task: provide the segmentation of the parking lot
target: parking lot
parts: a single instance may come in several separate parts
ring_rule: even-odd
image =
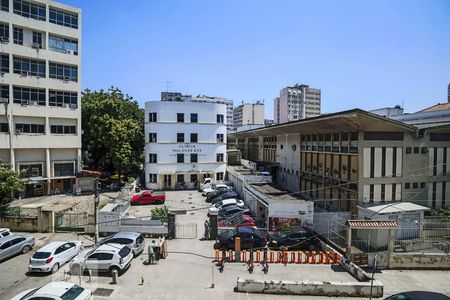
[[[203,224],[206,219],[207,203],[198,191],[175,191],[166,193],[166,205],[172,210],[187,210],[186,215],[177,215],[177,224],[197,224],[196,238],[169,240],[168,245],[169,256],[154,265],[146,265],[147,256],[142,254],[134,259],[129,269],[119,277],[116,285],[111,284],[110,274],[93,275],[91,282],[85,273],[81,279],[81,285],[94,291],[100,288],[105,290],[97,290],[106,294],[110,292],[109,296],[95,296],[95,299],[202,299],[206,298],[225,299],[332,299],[327,297],[300,297],[247,294],[233,292],[238,277],[249,279],[284,280],[310,280],[355,282],[354,278],[337,266],[321,265],[289,265],[276,264],[270,265],[268,274],[263,273],[260,265],[256,265],[253,274],[247,273],[247,265],[240,263],[227,263],[223,273],[219,273],[218,268],[211,262],[214,256],[213,241],[203,241]],[[52,275],[43,274],[33,275],[27,274],[28,260],[35,251],[50,241],[61,240],[82,240],[87,247],[93,243],[92,238],[69,233],[58,233],[54,234],[34,234],[37,243],[33,250],[26,254],[17,256],[0,263],[0,272],[2,276],[0,283],[0,299],[8,299],[26,289],[43,285],[47,282],[64,279],[64,271],[68,271],[68,265],[64,266],[56,273]],[[374,276],[384,284],[385,296],[406,290],[430,290],[450,294],[450,271],[407,271],[385,270]],[[148,216],[154,206],[132,206],[129,216]],[[79,284],[79,276],[65,275],[67,280]],[[146,238],[147,245],[152,239]]]

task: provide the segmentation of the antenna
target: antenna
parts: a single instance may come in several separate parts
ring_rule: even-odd
[[[170,85],[174,82],[172,81],[166,81],[164,82],[166,86],[166,92],[168,92],[170,87],[172,86]]]

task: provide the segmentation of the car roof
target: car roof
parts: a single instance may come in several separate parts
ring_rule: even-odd
[[[69,242],[74,242],[72,241],[55,241],[47,244],[38,250],[37,252],[50,252],[54,250],[58,247]]]
[[[0,244],[2,244],[10,240],[17,238],[29,238],[29,236],[10,235],[5,237],[4,237],[0,239]]]
[[[42,295],[47,295],[62,296],[68,289],[72,288],[75,284],[70,282],[51,282],[43,286],[36,291],[33,296]]]
[[[120,251],[123,247],[127,247],[124,245],[123,245],[115,243],[107,243],[109,244],[104,244],[99,246],[99,247],[95,249],[94,253],[96,252],[103,251],[116,252]]]
[[[449,297],[443,294],[434,292],[424,291],[407,291],[400,294],[405,294],[411,297],[412,297],[413,300],[427,300],[431,299],[436,300],[446,300],[450,299]]]
[[[135,238],[142,234],[141,233],[135,232],[119,232],[112,235],[113,236],[108,237],[108,239],[111,238]]]
[[[226,199],[222,200],[222,204],[224,205],[225,204],[237,203],[237,200],[234,198],[230,198],[232,199]]]
[[[8,228],[0,228],[0,232],[9,231],[11,230]]]

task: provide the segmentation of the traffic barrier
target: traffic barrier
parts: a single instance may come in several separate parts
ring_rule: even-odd
[[[330,253],[331,252],[327,251],[326,252],[325,264],[330,264]]]
[[[337,264],[338,262],[338,257],[337,252],[333,252],[333,264]]]
[[[274,251],[270,250],[270,261],[268,262],[273,263],[274,263]]]
[[[263,256],[263,260],[266,262],[268,262],[268,250],[266,249],[264,249]]]
[[[281,263],[282,261],[282,255],[281,251],[277,251],[277,263]]]
[[[249,257],[250,262],[252,262],[253,264],[254,260],[254,253],[255,252],[251,251],[250,250]]]
[[[229,261],[233,261],[233,250],[229,250]]]
[[[288,262],[288,256],[287,256],[288,254],[286,250],[283,250],[282,255],[283,259],[283,263],[285,266]]]
[[[297,253],[298,255],[297,260],[297,264],[301,264],[302,262],[302,251],[298,251]]]
[[[220,251],[219,250],[215,250],[215,260],[218,261],[220,260]]]
[[[242,261],[245,262],[247,261],[246,256],[246,252],[244,249],[242,252]]]
[[[316,251],[312,251],[311,254],[311,264],[316,264]]]
[[[305,258],[304,262],[305,264],[309,264],[309,251],[305,251]]]
[[[295,262],[295,252],[293,251],[289,252],[291,253],[291,263],[294,264]]]
[[[321,250],[319,253],[319,264],[323,264],[324,262],[323,252]]]
[[[256,253],[256,263],[259,263],[260,261],[260,250],[257,250]]]

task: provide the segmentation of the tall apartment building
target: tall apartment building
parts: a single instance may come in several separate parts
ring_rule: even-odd
[[[242,126],[247,125],[264,125],[264,103],[258,100],[255,104],[250,103],[242,104],[234,108],[233,112],[234,128],[236,129]]]
[[[81,110],[80,103],[81,91],[81,9],[46,0],[0,0],[0,46],[1,64],[0,87],[0,161],[11,165],[14,170],[25,172],[30,179],[25,190],[25,197],[54,193],[72,191],[76,173],[80,169],[81,149]]]
[[[145,104],[145,143],[145,179],[146,187],[150,189],[173,189],[179,184],[188,184],[193,185],[200,182],[205,178],[210,177],[223,181],[226,170],[226,137],[227,133],[225,116],[227,111],[226,104],[206,103],[151,101]]]
[[[321,89],[310,88],[308,85],[302,84],[296,84],[295,86],[283,88],[280,92],[280,97],[274,99],[274,119],[277,124],[282,123],[319,116],[321,112]]]
[[[226,104],[227,131],[234,131],[233,124],[234,124],[233,119],[233,101],[220,97],[214,97],[203,95],[194,96],[190,95],[184,95],[178,92],[161,92],[161,101],[173,101],[186,102],[205,103],[209,103]]]

